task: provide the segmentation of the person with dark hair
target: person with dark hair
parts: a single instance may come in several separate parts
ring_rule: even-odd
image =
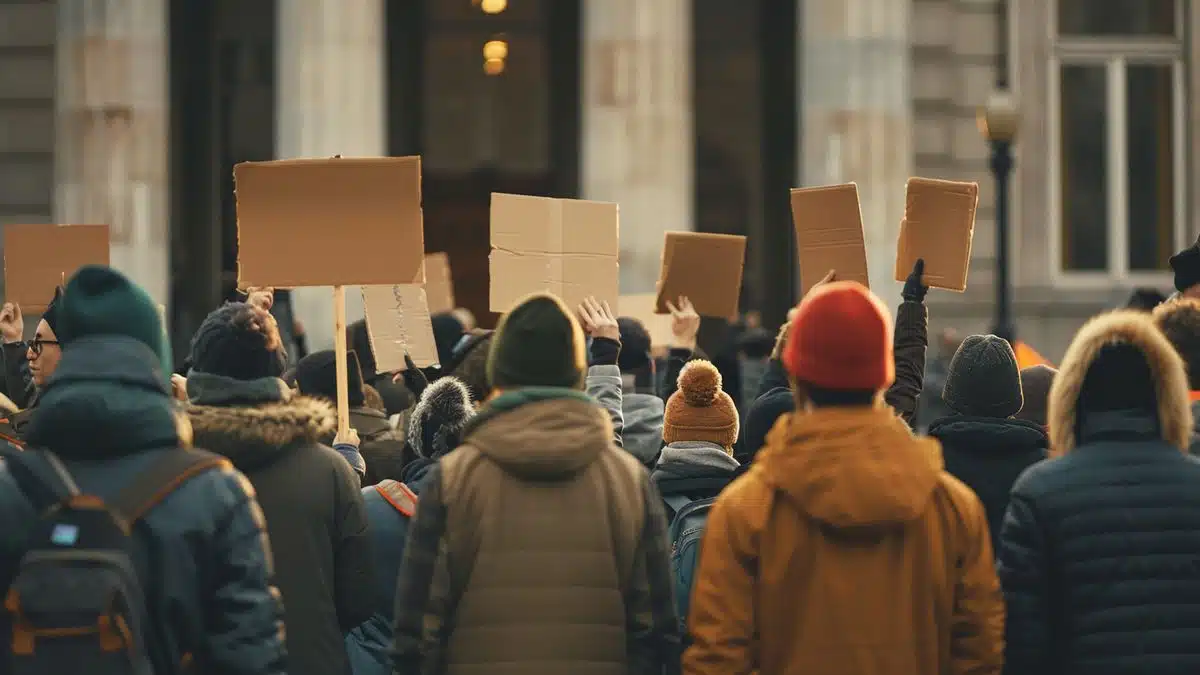
[[[1007,604],[1005,671],[1014,674],[1107,673],[1153,675],[1200,672],[1200,581],[1195,562],[1200,559],[1200,461],[1187,453],[1194,426],[1188,399],[1188,378],[1182,360],[1148,314],[1124,310],[1094,317],[1080,329],[1067,351],[1051,389],[1049,429],[1053,458],[1030,467],[1013,486],[1008,512],[997,544],[997,566]]]
[[[348,395],[350,425],[358,434],[361,443],[357,449],[336,448],[343,454],[362,479],[364,485],[374,485],[389,475],[398,475],[404,464],[404,442],[396,434],[385,412],[366,406],[366,392],[356,351],[352,350],[347,353]],[[337,392],[336,359],[334,350],[322,350],[308,355],[299,361],[295,370],[295,380],[299,393],[333,403],[336,408]],[[321,442],[332,446],[335,434],[330,433],[321,438]]]
[[[1139,288],[1134,290],[1126,304],[1125,308],[1137,311],[1151,312],[1158,306],[1167,300],[1166,295],[1156,289],[1150,288]]]
[[[657,674],[678,658],[679,626],[672,598],[673,589],[662,504],[645,468],[631,455],[615,446],[609,416],[584,390],[587,362],[584,334],[574,316],[555,295],[538,293],[522,299],[502,318],[491,341],[487,372],[495,392],[466,425],[458,448],[438,460],[425,477],[406,546],[396,594],[393,666],[395,673],[456,672]]]
[[[448,364],[443,364],[442,372],[455,377],[468,387],[473,402],[478,405],[488,399],[493,391],[487,373],[487,366],[493,332],[485,329],[473,329],[465,334],[453,350]]]
[[[1174,285],[1178,295],[1193,298],[1200,298],[1200,237],[1193,244],[1171,257],[1169,262],[1174,274]]]
[[[416,402],[416,395],[408,390],[401,381],[396,381],[392,373],[381,373],[377,371],[377,365],[370,341],[366,320],[362,319],[347,325],[347,346],[357,354],[364,383],[375,388],[383,400],[384,411],[389,417],[402,414]]]
[[[1198,428],[1200,428],[1200,299],[1181,297],[1157,306],[1152,314],[1153,320],[1181,358],[1187,372],[1192,414]],[[1200,433],[1193,437],[1190,447],[1191,454],[1200,455]]]
[[[1005,619],[983,507],[973,492],[943,469],[937,441],[917,437],[882,397],[896,378],[890,313],[872,293],[857,282],[830,282],[811,291],[798,306],[783,354],[783,366],[794,387],[795,410],[781,419],[750,469],[719,495],[709,515],[687,622],[693,640],[682,661],[687,675],[720,675],[758,671],[769,673],[828,671],[831,658],[855,666],[843,672],[904,674],[953,673],[1000,674]]]
[[[998,538],[1013,483],[1024,470],[1047,457],[1048,438],[1041,425],[1015,418],[1024,404],[1021,372],[1018,368],[1016,356],[1009,342],[995,335],[972,335],[964,339],[950,362],[942,397],[952,413],[931,422],[927,435],[940,441],[946,470],[975,491],[985,507],[991,540]]]
[[[262,308],[243,303],[230,303],[210,313],[193,337],[191,347],[192,368],[187,379],[188,411],[197,446],[224,456],[247,475],[262,505],[278,565],[279,587],[284,597],[291,675],[322,675],[349,672],[343,635],[373,614],[372,560],[366,515],[356,473],[338,452],[320,442],[336,428],[336,414],[332,404],[320,399],[294,394],[280,378],[286,367],[275,319]],[[358,445],[352,429],[349,437],[336,440]]]
[[[1024,402],[1020,411],[1013,418],[1026,421],[1036,424],[1044,430],[1048,427],[1048,399],[1051,386],[1058,371],[1044,363],[1021,369],[1020,374]]]

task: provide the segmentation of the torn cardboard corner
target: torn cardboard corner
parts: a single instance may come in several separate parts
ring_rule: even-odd
[[[802,295],[834,269],[838,280],[856,281],[870,288],[861,211],[856,183],[791,189],[791,206],[797,242]]]
[[[55,289],[72,276],[79,268],[89,264],[109,265],[109,225],[12,224],[4,227],[5,300],[20,305],[24,312],[37,313],[43,311],[55,295]]]
[[[669,313],[666,303],[682,296],[687,296],[700,316],[723,318],[727,320],[735,318],[738,312],[745,255],[746,238],[740,235],[682,232],[666,232],[661,269],[656,296],[656,314]]]
[[[493,193],[491,204],[490,309],[495,312],[506,312],[529,293],[548,292],[555,294],[573,311],[590,295],[617,306],[619,282],[619,213],[617,204],[600,202]]]
[[[234,168],[238,231],[238,287],[265,286],[288,288],[311,286],[417,284],[424,283],[424,255],[420,157],[302,159],[239,163]]]
[[[617,308],[612,308],[618,317],[627,317],[639,321],[646,329],[650,337],[652,347],[666,347],[671,343],[673,335],[671,329],[671,319],[670,315],[656,313],[657,294],[653,293],[641,294],[623,295],[619,297],[619,304]]]
[[[443,252],[425,254],[425,287],[430,313],[435,314],[452,312],[456,308],[451,268],[448,254]]]
[[[974,222],[978,200],[978,185],[974,183],[921,178],[910,178],[907,183],[906,205],[897,246],[895,277],[896,281],[904,281],[911,272],[917,259],[925,259],[923,282],[928,286],[960,292],[965,291],[970,261]]]
[[[417,367],[422,368],[438,364],[439,360],[425,290],[422,286],[414,284],[400,285],[370,285],[361,287],[370,345],[376,361],[377,372],[392,372],[406,370],[405,354],[409,355]]]

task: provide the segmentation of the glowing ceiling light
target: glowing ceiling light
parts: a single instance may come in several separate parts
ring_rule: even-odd
[[[481,0],[480,7],[483,12],[490,14],[497,14],[503,12],[507,7],[507,0]]]

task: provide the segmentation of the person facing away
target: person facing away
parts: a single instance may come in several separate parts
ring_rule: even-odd
[[[1200,300],[1187,297],[1180,297],[1156,306],[1152,314],[1155,323],[1182,359],[1188,376],[1189,397],[1193,419],[1197,427],[1200,427]],[[1200,454],[1200,436],[1194,433],[1189,450],[1194,455]]]
[[[281,378],[285,364],[274,320],[265,310],[245,303],[230,303],[210,313],[191,340],[191,370],[187,379],[188,412],[198,446],[225,456],[250,478],[263,508],[279,567],[278,576],[286,613],[291,675],[343,675],[350,672],[342,636],[371,616],[373,610],[370,539],[357,475],[342,455],[319,441],[335,428],[335,412],[329,402],[293,394]]]
[[[1007,341],[994,335],[971,335],[964,339],[950,362],[941,400],[953,411],[948,416],[932,421],[927,434],[940,441],[946,470],[973,490],[985,506],[992,541],[996,540],[1008,503],[1009,492],[1017,477],[1029,466],[1046,458],[1048,441],[1045,431],[1038,424],[1013,418],[1023,407],[1023,385],[1015,354]]]
[[[795,392],[796,411],[783,415],[749,469],[720,494],[709,516],[687,622],[693,639],[683,658],[683,672],[690,675],[795,675],[818,673],[845,675],[928,675],[938,673],[997,674],[1001,671],[1004,615],[983,506],[971,490],[944,470],[937,441],[915,437],[903,419],[881,399],[895,377],[890,318],[886,309],[870,291],[855,282],[831,282],[808,293],[795,314],[783,360]]]
[[[1189,409],[1187,376],[1182,361],[1147,313],[1119,311],[1094,317],[1074,336],[1050,393],[1050,435],[1053,458],[1029,468],[1014,485],[1006,518],[997,545],[997,564],[1007,603],[1006,672],[1015,675],[1180,675],[1200,672],[1200,462],[1187,453],[1194,423]]]
[[[135,565],[150,621],[146,647],[155,672],[176,673],[190,662],[195,672],[237,675],[285,675],[287,668],[282,616],[262,514],[248,481],[226,461],[189,477],[149,509],[134,529]],[[171,357],[158,310],[146,292],[112,268],[86,265],[71,278],[58,302],[58,336],[64,349],[54,376],[43,382],[38,415],[29,423],[28,446],[51,451],[60,459],[82,492],[109,502],[166,455],[191,445],[189,421],[177,411],[168,386]],[[0,469],[0,559],[7,574],[23,552],[24,538],[38,519],[30,503],[18,492],[12,473]]]
[[[1047,429],[1048,417],[1047,410],[1049,391],[1058,371],[1054,368],[1045,364],[1038,364],[1021,369],[1021,378],[1023,402],[1021,410],[1013,417],[1036,424],[1044,430]]]
[[[650,675],[677,661],[678,632],[661,501],[645,469],[634,456],[616,446],[608,414],[583,391],[587,366],[583,333],[572,313],[552,294],[534,294],[522,300],[502,318],[492,340],[488,371],[494,394],[467,424],[460,447],[440,459],[425,478],[404,555],[396,596],[393,667],[396,674],[420,673],[526,675],[571,673]]]

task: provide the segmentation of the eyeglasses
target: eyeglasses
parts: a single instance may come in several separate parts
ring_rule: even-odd
[[[55,340],[45,340],[37,338],[27,344],[29,349],[33,354],[36,357],[41,355],[45,346],[48,345],[59,345],[59,341]]]

